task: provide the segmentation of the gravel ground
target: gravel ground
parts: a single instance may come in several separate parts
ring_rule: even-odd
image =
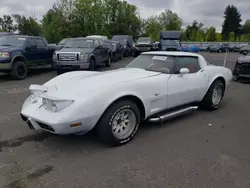
[[[107,148],[100,144],[92,134],[81,136],[57,136],[41,132],[36,132],[29,130],[26,124],[22,122],[19,116],[21,106],[28,94],[28,85],[33,84],[41,84],[55,76],[55,72],[46,69],[32,71],[27,79],[20,81],[13,81],[6,75],[0,75],[0,187],[13,188],[87,188],[118,188],[139,188],[143,187],[156,188],[160,187],[165,188],[250,188],[250,136],[250,120],[249,116],[250,106],[250,87],[248,83],[232,83],[219,110],[213,112],[199,111],[164,123],[160,125],[143,125],[133,141],[121,147],[113,148]],[[223,65],[224,54],[211,53],[203,53],[209,62],[218,65]],[[231,53],[227,57],[227,67],[232,69],[239,54]],[[112,69],[123,67],[134,58],[129,57],[113,64]]]

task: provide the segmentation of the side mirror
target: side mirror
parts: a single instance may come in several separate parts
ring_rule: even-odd
[[[248,54],[248,51],[245,51],[241,54],[246,55]]]
[[[188,74],[190,72],[188,68],[181,68],[180,71],[180,77],[184,75],[184,74]]]

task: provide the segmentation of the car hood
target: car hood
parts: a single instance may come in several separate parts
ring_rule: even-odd
[[[10,52],[19,50],[23,49],[21,47],[9,46],[0,46],[0,52]]]
[[[246,63],[250,63],[250,55],[245,55],[247,56],[243,55],[239,57],[237,61],[239,62],[237,63],[244,63],[242,62]]]
[[[57,51],[57,53],[64,52],[79,52],[86,53],[90,53],[94,50],[93,49],[87,48],[67,48],[63,47],[60,51]]]
[[[114,88],[118,85],[124,83],[130,82],[132,84],[136,80],[153,76],[156,76],[162,73],[157,72],[147,71],[143,69],[133,68],[123,68],[115,70],[101,72],[83,71],[78,71],[66,73],[56,77],[44,84],[49,90],[43,95],[52,98],[60,98],[73,99],[75,95],[88,96],[94,93],[110,88]]]

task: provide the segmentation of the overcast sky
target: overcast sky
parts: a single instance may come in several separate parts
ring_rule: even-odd
[[[250,10],[249,12],[250,4],[250,0],[194,0],[128,0],[129,2],[134,4],[138,7],[141,17],[146,18],[152,15],[157,14],[167,8],[177,13],[184,21],[185,25],[192,23],[192,21],[196,19],[198,21],[204,23],[207,27],[211,26],[215,26],[218,32],[220,31],[223,20],[223,14],[225,7],[229,4],[234,4],[238,9],[241,12],[243,20],[250,18]],[[19,14],[27,16],[35,15],[40,20],[42,16],[52,5],[55,0],[0,0],[0,15],[7,14]]]

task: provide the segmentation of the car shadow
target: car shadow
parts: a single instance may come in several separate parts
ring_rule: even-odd
[[[54,70],[50,67],[44,67],[42,68],[34,68],[30,69],[28,73],[27,78],[35,76],[38,76],[42,74],[51,72]],[[0,82],[11,81],[15,81],[17,80],[13,80],[10,74],[4,73],[0,73]]]

